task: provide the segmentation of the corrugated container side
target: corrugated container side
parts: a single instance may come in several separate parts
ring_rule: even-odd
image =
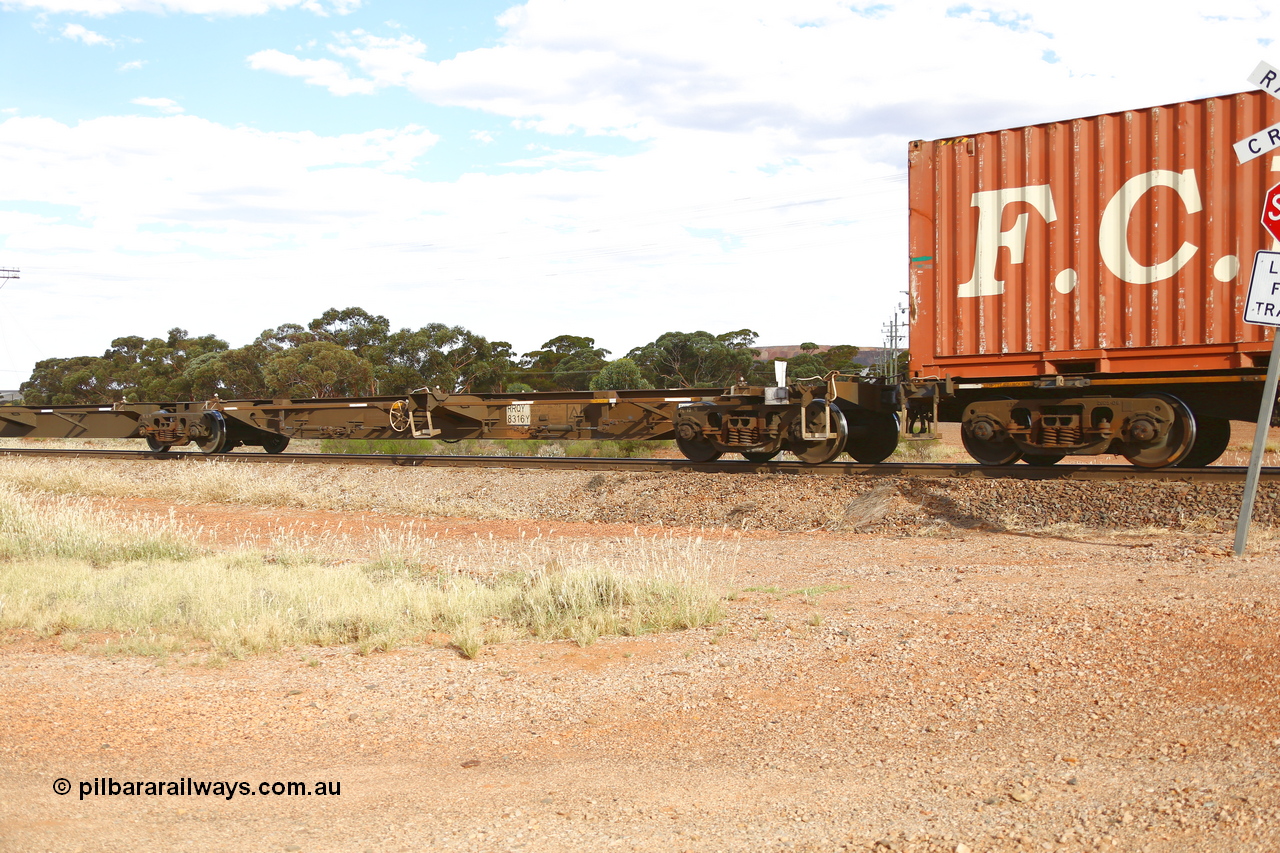
[[[1280,120],[1280,100],[1258,91],[944,140],[913,142],[909,154],[911,282],[911,369],[914,376],[1013,377],[1054,373],[1207,370],[1249,367],[1269,351],[1269,331],[1243,323],[1242,314],[1254,253],[1273,244],[1260,222],[1264,193],[1280,179],[1280,151],[1239,165],[1232,144]]]

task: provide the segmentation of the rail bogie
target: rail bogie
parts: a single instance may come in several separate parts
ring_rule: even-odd
[[[911,422],[927,426],[936,421],[959,422],[965,449],[981,464],[1000,465],[1022,461],[1032,464],[1052,464],[1067,457],[1115,454],[1140,467],[1203,467],[1216,461],[1230,444],[1230,421],[1256,419],[1264,377],[1252,371],[1228,375],[1194,375],[1138,377],[1043,377],[1033,381],[1019,380],[980,382],[931,381],[906,383],[906,405]]]

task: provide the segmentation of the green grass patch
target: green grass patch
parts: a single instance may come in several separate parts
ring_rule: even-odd
[[[887,461],[906,463],[940,463],[967,460],[967,455],[963,449],[945,443],[937,439],[901,440]]]
[[[851,588],[847,585],[838,585],[828,584],[801,588],[793,592],[807,598],[813,598],[830,593],[839,591]]]
[[[673,446],[671,441],[608,440],[594,441],[476,440],[468,439],[454,443],[435,440],[376,440],[328,439],[320,442],[320,452],[330,453],[410,455],[556,457],[643,458],[652,456],[655,451]]]
[[[801,596],[807,598],[814,598],[829,593],[850,588],[846,585],[820,585],[785,591],[778,587],[770,585],[771,586],[761,586],[745,587],[740,591],[768,594],[779,598],[793,596]]]

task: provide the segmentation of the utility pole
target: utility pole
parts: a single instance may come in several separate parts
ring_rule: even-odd
[[[10,268],[0,267],[0,289],[3,289],[4,285],[10,280],[19,278],[19,270],[16,268]],[[0,398],[0,403],[6,402],[4,398]]]
[[[887,378],[895,377],[898,372],[898,362],[901,351],[900,345],[905,339],[906,326],[899,321],[899,314],[905,313],[906,308],[899,305],[890,321],[882,325],[886,345],[881,366],[881,375]]]

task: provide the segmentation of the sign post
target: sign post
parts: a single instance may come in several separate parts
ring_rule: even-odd
[[[1276,399],[1277,380],[1280,375],[1280,251],[1257,251],[1255,258],[1244,315],[1244,322],[1271,326],[1275,329],[1249,466],[1246,478],[1234,544],[1234,555],[1241,556],[1246,548],[1249,529],[1266,441]],[[1280,123],[1236,143],[1235,150],[1241,164],[1280,146]],[[1265,195],[1262,216],[1262,225],[1280,247],[1280,184],[1270,188]],[[1280,70],[1263,61],[1259,63],[1247,80],[1274,97],[1280,98]]]
[[[1267,437],[1276,398],[1277,380],[1280,375],[1280,332],[1274,336],[1258,418],[1251,458],[1245,482],[1241,508],[1235,535],[1234,552],[1236,556],[1242,555],[1246,547],[1248,534]],[[1255,258],[1244,315],[1245,323],[1280,327],[1280,251],[1257,251]],[[1267,194],[1268,203],[1264,210],[1263,223],[1269,232],[1280,231],[1280,215],[1268,222],[1272,198],[1280,199],[1280,185],[1275,185]]]

